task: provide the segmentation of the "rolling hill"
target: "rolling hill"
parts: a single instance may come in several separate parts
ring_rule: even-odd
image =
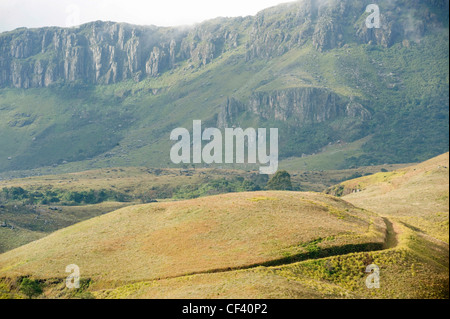
[[[278,264],[283,260],[307,259],[310,254],[322,255],[336,254],[340,251],[365,250],[379,249],[383,246],[386,227],[382,219],[373,214],[351,206],[344,202],[324,195],[309,193],[257,192],[224,195],[182,202],[150,204],[130,207],[80,223],[56,232],[44,238],[1,255],[0,260],[0,277],[28,273],[38,278],[64,278],[65,266],[75,263],[83,270],[84,275],[94,280],[111,281],[137,281],[180,276],[195,273],[244,268],[256,265]]]
[[[259,175],[257,171],[206,169],[159,169],[129,167],[102,169],[73,173],[66,173],[18,178],[12,176],[20,176],[21,172],[13,172],[0,174],[5,179],[0,181],[0,223],[6,227],[0,227],[0,253],[10,250],[43,237],[57,230],[90,218],[108,213],[126,206],[155,201],[168,201],[201,197],[234,192],[254,191],[264,189],[267,183],[268,177]],[[294,190],[321,192],[340,181],[355,177],[406,166],[407,164],[401,165],[390,165],[361,167],[357,169],[322,171],[290,171]],[[45,169],[34,169],[31,175],[38,175],[48,173]],[[52,171],[62,170],[62,168],[57,168]]]
[[[329,189],[330,194],[345,195],[343,200],[326,194],[291,192],[252,192],[221,195],[178,202],[157,203],[126,207],[114,212],[88,220],[58,231],[46,237],[0,255],[0,294],[6,298],[22,298],[19,286],[24,275],[39,281],[44,288],[43,298],[433,298],[448,298],[449,294],[448,203],[448,153],[421,164],[351,180]],[[65,266],[74,263],[79,264],[83,284],[80,289],[70,290],[64,288]],[[370,290],[365,285],[366,267],[373,263],[381,268],[381,289]],[[349,204],[361,205],[365,210]]]
[[[384,216],[401,220],[404,225],[444,241],[448,244],[449,240],[449,152],[423,163],[397,170],[393,172],[380,173],[344,182],[328,191],[328,193],[342,196],[347,201],[359,207],[365,208]]]

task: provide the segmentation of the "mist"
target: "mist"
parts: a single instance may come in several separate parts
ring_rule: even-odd
[[[263,9],[285,2],[289,0],[192,0],[188,1],[184,0],[149,1],[137,0],[101,0],[97,1],[87,0],[17,0],[13,1],[5,0],[0,0],[0,32],[12,30],[21,27],[33,28],[51,26],[70,27],[97,20],[120,22],[142,25],[173,26],[190,25],[218,17],[231,17],[253,15]]]

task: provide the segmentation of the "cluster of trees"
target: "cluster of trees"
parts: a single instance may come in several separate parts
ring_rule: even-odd
[[[291,178],[290,174],[286,171],[278,171],[269,181],[267,184],[266,189],[271,190],[284,190],[286,191],[293,190],[293,187],[291,182]]]
[[[24,204],[34,205],[35,204],[50,205],[54,204],[67,206],[78,205],[98,204],[106,201],[127,202],[134,200],[140,200],[144,203],[154,202],[154,198],[167,198],[188,199],[225,193],[267,190],[294,190],[289,173],[285,171],[279,171],[269,180],[268,175],[254,174],[246,178],[240,176],[229,178],[223,178],[211,180],[205,183],[186,185],[175,187],[154,187],[144,192],[128,194],[122,192],[102,189],[101,190],[73,191],[57,189],[52,189],[40,191],[36,190],[32,191],[19,187],[6,187],[1,190],[0,195],[0,201],[5,202],[20,202]]]
[[[0,193],[0,200],[5,202],[12,201],[19,201],[28,204],[38,204],[47,205],[51,204],[68,205],[91,204],[97,204],[109,200],[121,202],[126,202],[131,200],[130,196],[122,193],[109,190],[98,190],[78,191],[56,190],[34,191],[29,191],[20,187],[12,187],[6,188],[5,186]]]
[[[291,182],[291,178],[289,173],[285,171],[279,171],[269,180],[268,175],[255,174],[246,179],[244,177],[222,178],[209,181],[209,182],[198,185],[186,185],[178,188],[174,193],[174,198],[185,199],[197,198],[203,196],[208,196],[226,193],[255,191],[268,190],[294,190]]]

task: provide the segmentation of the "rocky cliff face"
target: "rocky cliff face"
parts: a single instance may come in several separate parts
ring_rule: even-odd
[[[431,29],[439,25],[439,18],[431,12],[435,10],[448,10],[448,1],[442,0],[435,0],[421,1],[417,0],[407,1],[379,1],[381,18],[381,29],[367,29],[365,19],[370,14],[365,12],[367,5],[375,3],[371,0],[305,0],[276,7],[262,11],[254,18],[250,35],[250,39],[247,44],[247,59],[266,58],[281,55],[294,47],[311,41],[317,51],[324,51],[340,47],[351,42],[382,45],[388,47],[399,41],[406,39],[418,39],[425,33],[427,26]]]
[[[247,107],[239,101],[233,98],[227,98],[225,102],[224,102],[218,115],[217,124],[218,128],[225,128],[230,127],[234,125],[238,122],[239,115],[246,111]]]
[[[334,93],[322,88],[307,87],[303,88],[296,88],[284,90],[279,90],[271,92],[258,92],[253,94],[247,103],[242,103],[232,98],[228,98],[223,105],[216,124],[220,127],[229,127],[235,125],[239,125],[238,120],[238,116],[244,112],[248,112],[268,120],[274,120],[284,122],[296,126],[308,125],[336,120],[341,117],[352,118],[364,121],[371,119],[371,113],[361,104],[351,100],[350,101]]]
[[[177,66],[179,62],[191,59],[193,63],[207,64],[228,48],[237,46],[238,35],[219,25],[198,27],[189,30],[143,27],[107,22],[93,22],[74,29],[51,28],[33,29],[20,29],[0,35],[0,86],[9,86],[21,88],[40,87],[48,86],[58,81],[100,84],[110,84],[129,79],[140,80],[148,76],[154,77]]]
[[[372,0],[302,0],[262,11],[254,17],[212,20],[189,29],[144,27],[108,22],[94,22],[70,29],[58,28],[20,29],[0,34],[0,87],[15,87],[20,88],[45,87],[57,82],[80,82],[94,84],[108,84],[130,79],[139,81],[146,77],[156,77],[166,71],[176,68],[178,64],[187,61],[195,65],[206,65],[228,50],[232,50],[240,45],[245,45],[247,60],[259,58],[267,59],[284,54],[292,48],[310,43],[319,51],[330,50],[350,42],[378,44],[387,47],[405,39],[418,40],[429,29],[440,25],[439,18],[435,13],[449,8],[446,0],[380,1],[382,28],[369,30],[365,25],[365,8]]]

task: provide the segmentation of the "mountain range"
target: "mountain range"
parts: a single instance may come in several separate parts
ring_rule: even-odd
[[[449,91],[448,0],[414,1],[380,0],[381,28],[368,30],[365,21],[368,15],[365,8],[373,1],[337,0],[303,0],[266,9],[255,16],[214,19],[191,27],[173,27],[139,26],[122,23],[96,21],[73,28],[48,27],[36,29],[22,28],[0,34],[0,172],[26,170],[48,167],[62,167],[67,171],[116,166],[137,166],[172,167],[169,157],[171,130],[180,126],[190,128],[195,118],[213,127],[278,127],[280,131],[280,155],[282,159],[305,157],[325,151],[329,145],[360,145],[343,158],[331,159],[332,165],[339,169],[379,164],[419,162],[448,151]]]

